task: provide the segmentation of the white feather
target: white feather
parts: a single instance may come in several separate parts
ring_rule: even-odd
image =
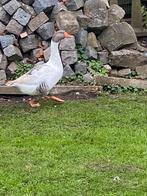
[[[30,95],[37,95],[38,93],[36,89],[40,86],[41,83],[46,83],[48,87],[48,92],[45,92],[48,94],[49,92],[56,84],[62,77],[63,73],[63,67],[60,56],[58,47],[58,43],[56,43],[52,41],[51,44],[51,55],[49,61],[46,63],[39,65],[36,66],[28,72],[17,79],[6,84],[8,86],[14,86],[18,88],[22,93]]]

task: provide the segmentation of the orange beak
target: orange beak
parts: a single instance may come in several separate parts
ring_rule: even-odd
[[[61,0],[61,2],[63,2],[65,4],[67,0]]]
[[[71,38],[72,37],[69,33],[65,32],[64,33],[64,37],[67,38]]]

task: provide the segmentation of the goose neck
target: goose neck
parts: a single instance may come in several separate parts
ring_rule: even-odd
[[[55,61],[59,61],[60,59],[59,47],[59,43],[52,41],[51,42],[51,53],[50,60],[51,60],[55,62]]]

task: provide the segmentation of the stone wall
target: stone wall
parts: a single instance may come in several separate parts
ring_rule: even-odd
[[[109,75],[123,77],[130,74],[132,71],[136,70],[140,78],[147,79],[147,71],[146,58],[143,52],[144,50],[138,45],[136,36],[132,27],[127,22],[121,22],[125,14],[124,10],[116,4],[109,7],[108,0],[65,0],[61,1],[55,0],[1,0],[0,5],[0,83],[3,84],[7,78],[7,76],[14,73],[17,68],[16,60],[34,64],[41,61],[48,61],[50,54],[50,41],[55,30],[59,29],[63,29],[75,36],[70,39],[65,39],[61,42],[60,47],[61,55],[64,66],[64,76],[72,76],[80,72],[83,76],[84,79],[89,81],[93,78],[88,71],[86,64],[78,61],[78,56],[76,48],[76,44],[81,44],[85,49],[87,56],[91,59],[100,59],[107,70],[108,68]]]

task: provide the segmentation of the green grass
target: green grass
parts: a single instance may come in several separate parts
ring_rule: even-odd
[[[68,101],[64,104],[55,106],[52,102],[45,103],[38,109],[33,109],[23,104],[0,104],[0,195],[13,196],[49,196],[130,196],[143,196],[147,195],[147,100],[145,96],[138,96],[130,95],[133,97],[110,98],[112,97],[99,97],[94,101]]]

